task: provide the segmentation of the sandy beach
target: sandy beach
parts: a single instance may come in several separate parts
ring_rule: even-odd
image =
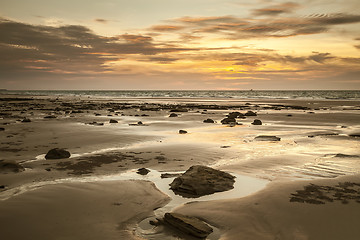
[[[36,96],[0,95],[0,102],[0,221],[0,232],[4,239],[171,239],[194,239],[185,235],[176,237],[176,233],[158,228],[156,234],[141,231],[141,222],[158,214],[161,208],[201,219],[218,230],[208,239],[360,239],[360,197],[360,101],[341,100],[261,99],[146,98],[107,98],[83,96]],[[228,195],[210,195],[205,199],[181,199],[171,194],[167,184],[173,179],[161,180],[160,173],[181,173],[195,165],[203,165],[237,175],[239,182],[242,175],[250,179],[238,186]],[[65,149],[71,153],[71,158],[55,159],[46,159],[45,155],[52,148]],[[246,115],[249,110],[257,115],[236,118],[237,124],[221,124],[222,120],[231,112],[239,112]],[[253,190],[240,197],[233,193],[247,186]],[[151,171],[149,175],[136,174],[138,168],[145,168]],[[252,178],[263,182],[257,188],[253,187]],[[272,140],[264,139],[259,140],[259,136],[273,137]],[[262,125],[253,125],[256,119],[261,121]],[[207,119],[212,119],[215,123],[203,123]],[[185,130],[187,134],[179,134],[179,130]]]

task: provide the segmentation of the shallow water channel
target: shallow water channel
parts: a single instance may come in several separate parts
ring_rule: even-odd
[[[149,220],[153,220],[156,218],[162,218],[166,212],[170,212],[175,208],[188,203],[196,201],[204,201],[224,199],[241,198],[256,192],[264,188],[268,182],[267,180],[232,173],[230,173],[236,177],[233,189],[228,191],[216,193],[196,198],[187,198],[177,195],[169,188],[169,184],[173,181],[174,177],[170,178],[161,178],[162,172],[150,169],[150,172],[146,175],[141,175],[137,173],[137,169],[133,169],[122,173],[117,174],[96,176],[76,177],[66,178],[49,181],[35,182],[23,185],[1,192],[0,193],[0,200],[5,200],[17,195],[25,193],[46,186],[50,185],[68,183],[91,182],[126,180],[144,180],[153,182],[159,190],[168,195],[171,199],[167,205],[154,211],[154,216],[145,219],[138,224],[135,231],[138,235],[146,239],[162,239],[166,240],[183,239],[194,239],[187,235],[183,235],[179,232],[173,231],[162,226],[154,226],[149,224]],[[206,238],[211,240],[220,239],[220,232],[216,227],[212,226],[215,231]],[[168,173],[183,173],[181,172],[165,172]]]

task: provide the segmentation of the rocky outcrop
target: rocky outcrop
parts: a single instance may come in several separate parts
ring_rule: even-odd
[[[219,192],[226,191],[232,189],[235,181],[235,177],[228,173],[205,166],[197,165],[191,167],[183,174],[179,177],[175,178],[171,184],[170,183],[170,187],[175,193],[184,197],[192,197],[194,198]]]
[[[255,137],[254,140],[259,141],[280,141],[281,139],[280,137],[265,135],[262,135]]]
[[[167,224],[187,234],[194,236],[198,238],[205,238],[214,231],[211,227],[210,227],[204,222],[194,217],[184,215],[177,213],[165,213],[163,221]]]
[[[0,171],[1,173],[16,172],[14,173],[20,172],[26,170],[22,166],[14,161],[0,161]]]
[[[65,149],[55,148],[50,150],[49,150],[45,157],[47,159],[58,159],[69,158],[71,156],[70,152],[66,151]]]
[[[262,125],[262,121],[258,119],[256,119],[250,124],[255,125]]]

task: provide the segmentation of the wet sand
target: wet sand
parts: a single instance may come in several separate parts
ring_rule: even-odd
[[[360,138],[355,136],[360,133],[360,102],[332,100],[323,101],[230,99],[114,99],[61,96],[57,97],[39,96],[0,96],[0,123],[4,130],[0,131],[0,161],[15,161],[26,169],[17,173],[0,169],[0,208],[1,212],[0,231],[13,239],[23,239],[30,235],[40,239],[131,239],[152,238],[137,234],[136,228],[138,223],[154,214],[152,210],[164,206],[170,199],[146,179],[99,181],[88,182],[82,180],[89,177],[100,177],[124,173],[130,170],[144,167],[163,172],[184,171],[193,165],[199,164],[238,174],[265,180],[271,182],[263,190],[241,198],[233,198],[187,204],[179,207],[176,211],[199,217],[219,229],[221,239],[236,239],[240,236],[246,239],[337,239],[341,236],[345,239],[357,239],[360,234],[356,224],[360,219],[360,203],[352,199],[345,203],[337,201],[318,204],[290,202],[292,194],[311,183],[335,186],[340,182],[360,183]],[[256,112],[258,116],[249,116],[244,119],[237,119],[240,125],[232,127],[219,123],[228,113],[236,111],[244,113],[250,110]],[[47,160],[43,157],[51,148],[66,148],[72,155],[69,159]],[[255,136],[268,135],[280,137],[281,141],[255,141]],[[52,183],[34,188],[25,187],[40,182]],[[260,119],[264,125],[252,125],[253,119]],[[202,123],[207,118],[213,119],[215,123]],[[179,129],[186,130],[188,134],[179,134]],[[178,117],[168,117],[174,110]],[[119,123],[108,123],[112,118]],[[16,193],[15,189],[22,189],[21,194]],[[31,122],[22,122],[26,118]]]

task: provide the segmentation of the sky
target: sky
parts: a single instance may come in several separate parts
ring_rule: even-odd
[[[360,0],[305,0],[296,2],[277,0],[133,0],[70,0],[0,0],[0,88],[14,90],[196,90],[317,90],[321,89],[338,90],[360,90]]]

